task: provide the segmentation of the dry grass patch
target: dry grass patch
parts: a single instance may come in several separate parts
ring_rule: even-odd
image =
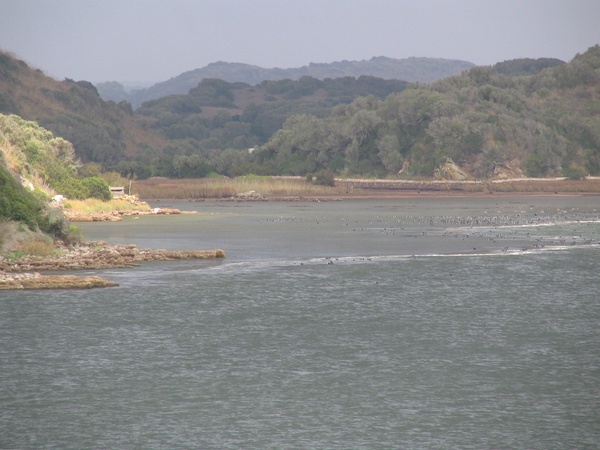
[[[104,201],[97,199],[90,198],[85,200],[69,200],[65,202],[65,209],[69,209],[87,214],[94,213],[118,211],[148,211],[151,209],[149,205],[142,203],[133,203],[127,200],[115,199],[108,201]]]
[[[33,240],[25,241],[20,243],[17,248],[17,252],[22,252],[22,254],[27,255],[45,257],[55,255],[57,251],[56,250],[52,242],[48,242],[47,240],[43,239],[37,239]]]
[[[556,179],[534,179],[512,180],[501,182],[484,181],[478,182],[443,182],[427,180],[415,180],[411,182],[400,180],[348,180],[338,179],[334,187],[324,186],[313,184],[300,177],[242,177],[236,178],[172,179],[158,177],[145,180],[139,180],[134,183],[132,190],[142,199],[225,199],[250,191],[254,191],[266,197],[318,197],[372,194],[382,189],[409,191],[451,191],[471,193],[483,192],[516,193],[595,193],[600,192],[600,178],[588,178],[584,180]]]
[[[525,193],[529,192],[550,193],[595,193],[600,192],[600,179],[596,178],[590,178],[581,180],[561,179],[546,179],[512,180],[512,181],[492,183],[488,184],[493,192],[504,192]]]
[[[21,223],[14,221],[8,221],[0,220],[0,255],[11,258],[17,258],[25,254],[30,255],[46,256],[54,253],[54,246],[51,238],[40,231],[32,231]]]
[[[0,254],[10,250],[14,248],[17,244],[19,240],[19,231],[20,226],[17,222],[11,221],[0,220]]]

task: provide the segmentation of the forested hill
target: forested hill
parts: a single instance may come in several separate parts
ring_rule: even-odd
[[[374,97],[360,98],[349,105],[336,108],[330,117],[320,119],[310,115],[294,116],[255,155],[255,165],[269,168],[275,173],[305,174],[326,168],[338,173],[382,176],[389,174],[420,176],[453,176],[443,172],[451,160],[466,174],[480,179],[500,176],[507,172],[539,177],[564,175],[574,177],[590,174],[600,175],[600,46],[596,45],[566,64],[553,65],[531,76],[506,76],[494,67],[475,67],[460,75],[441,80],[429,86],[414,86],[380,100]],[[503,65],[511,72],[520,65]]]
[[[314,63],[298,68],[274,68],[268,69],[257,66],[239,63],[216,62],[199,69],[189,71],[145,89],[138,90],[128,94],[120,84],[115,82],[100,83],[96,86],[102,98],[119,102],[123,100],[129,101],[135,108],[139,107],[143,102],[175,94],[185,94],[200,83],[203,79],[212,78],[232,83],[239,82],[255,85],[265,81],[281,80],[285,79],[296,80],[306,76],[319,79],[368,76],[391,80],[399,80],[411,82],[429,83],[456,74],[473,67],[472,63],[456,60],[429,58],[417,58],[397,59],[385,57],[374,57],[369,60],[357,61],[341,61],[330,63]]]
[[[112,165],[140,154],[161,154],[167,141],[157,132],[143,128],[137,121],[128,103],[117,104],[103,101],[92,84],[85,81],[75,81],[67,79],[61,82],[44,75],[42,71],[30,67],[24,62],[8,53],[0,51],[0,113],[18,115],[25,119],[37,122],[55,134],[69,141],[75,146],[77,157],[85,162],[93,161],[105,164]]]
[[[349,77],[321,80],[306,76],[298,80],[265,81],[254,86],[243,83],[230,83],[216,79],[204,79],[186,95],[174,95],[147,102],[135,112],[136,116],[147,119],[147,127],[157,130],[170,140],[171,157],[196,155],[207,161],[220,159],[213,153],[226,149],[245,150],[266,143],[275,132],[281,128],[286,120],[292,115],[307,114],[317,117],[327,117],[337,105],[350,103],[361,96],[373,96],[382,100],[390,94],[402,91],[409,83],[397,80],[387,80],[364,76],[356,78]],[[189,175],[201,175],[202,171],[188,171]]]
[[[212,172],[232,176],[252,173],[260,175],[309,175],[325,169],[343,176],[453,176],[457,174],[482,179],[512,174],[532,176],[567,176],[600,175],[600,48],[597,44],[567,63],[555,60],[514,60],[487,67],[476,67],[426,86],[366,76],[320,80],[306,75],[297,80],[264,81],[256,85],[205,78],[186,95],[174,95],[152,100],[134,113],[128,103],[104,102],[90,82],[67,80],[59,83],[8,54],[0,52],[0,113],[13,113],[35,122],[74,144],[76,156],[84,162],[92,161],[128,176],[202,177]],[[449,160],[462,171],[448,174]]]

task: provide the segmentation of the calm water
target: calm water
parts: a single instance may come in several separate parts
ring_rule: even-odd
[[[111,224],[82,224],[86,238],[158,248],[225,248],[226,260],[152,263],[133,269],[90,272],[121,283],[119,288],[88,291],[6,292],[0,293],[0,448],[276,448],[531,448],[598,448],[600,444],[600,197],[557,197],[518,199],[414,199],[300,203],[207,203],[157,204],[201,211],[198,215],[148,217]]]

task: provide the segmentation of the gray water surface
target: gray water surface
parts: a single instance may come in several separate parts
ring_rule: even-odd
[[[158,248],[225,248],[226,260],[149,263],[134,269],[89,272],[119,282],[121,287],[89,291],[3,292],[0,296],[0,448],[592,448],[600,446],[600,202],[597,197],[542,197],[526,199],[426,199],[351,201],[319,203],[190,203],[172,206],[200,210],[198,215],[146,217],[114,224],[81,224],[87,238]]]

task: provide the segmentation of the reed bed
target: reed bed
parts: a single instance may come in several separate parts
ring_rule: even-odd
[[[346,186],[340,186],[330,187],[311,184],[301,177],[240,177],[231,179],[227,178],[181,179],[153,178],[134,182],[132,186],[132,193],[145,200],[152,199],[223,199],[235,197],[236,195],[254,191],[266,197],[311,197],[337,195],[346,194]]]
[[[495,192],[513,192],[517,193],[521,192],[558,193],[600,193],[600,178],[595,177],[581,180],[565,179],[541,179],[519,180],[503,182],[487,183],[488,190]]]
[[[528,179],[472,181],[449,181],[397,180],[339,180],[340,184],[345,182],[364,191],[374,192],[381,191],[416,191],[437,192],[491,193],[495,192],[504,193],[600,193],[600,177],[591,177],[580,180],[554,178],[550,179]]]
[[[155,178],[140,180],[133,183],[132,192],[143,199],[227,199],[246,192],[254,191],[266,197],[289,197],[308,198],[312,197],[377,195],[378,192],[409,191],[432,191],[469,193],[600,193],[600,178],[596,177],[582,180],[560,179],[528,179],[497,182],[486,181],[474,182],[453,182],[417,181],[410,183],[397,180],[348,180],[338,179],[334,187],[315,185],[300,177],[242,177],[238,178],[177,179]]]

